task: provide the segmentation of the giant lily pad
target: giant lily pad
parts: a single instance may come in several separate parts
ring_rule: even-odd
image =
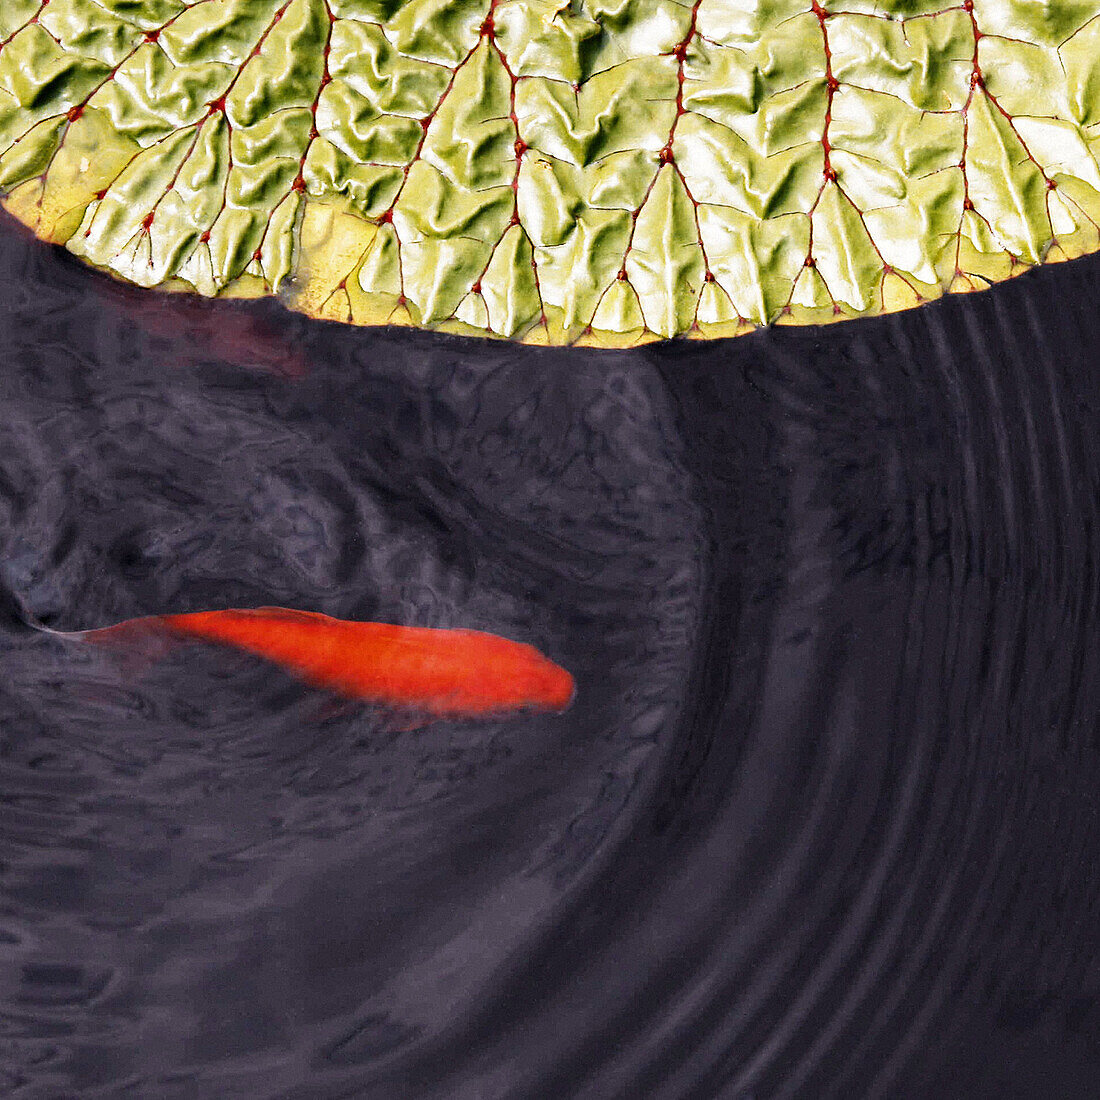
[[[681,334],[724,335],[776,320],[816,321],[901,308],[1100,247],[1100,5],[1097,0],[879,0],[598,0],[5,0],[0,7],[0,180],[6,208],[40,236],[133,283],[220,295],[276,295],[310,315],[361,324],[398,323],[545,342],[626,343]]]

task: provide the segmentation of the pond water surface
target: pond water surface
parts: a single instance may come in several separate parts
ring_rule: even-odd
[[[1100,431],[1100,261],[1084,260],[894,318],[620,352],[553,350],[310,322],[269,303],[206,303],[127,290],[3,223],[0,234],[0,1058],[0,1094],[37,1100],[74,1097],[496,1100],[1093,1097],[1100,1074],[1100,599],[1097,568]],[[533,644],[576,676],[579,695],[567,714],[429,722],[346,702],[245,654],[203,645],[107,651],[24,627],[18,605],[57,630],[82,630],[139,615],[273,604],[354,619],[481,629]]]

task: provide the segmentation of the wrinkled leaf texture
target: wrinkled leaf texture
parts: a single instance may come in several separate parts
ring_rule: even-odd
[[[0,9],[0,187],[5,207],[47,241],[62,242],[90,264],[141,285],[237,296],[277,295],[309,315],[360,324],[404,324],[538,342],[627,344],[676,335],[724,336],[777,320],[813,322],[909,307],[950,290],[976,289],[1041,263],[1100,248],[1100,0],[829,0],[470,0],[5,0]]]

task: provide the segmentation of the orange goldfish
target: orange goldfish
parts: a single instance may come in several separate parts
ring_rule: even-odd
[[[573,676],[532,647],[488,633],[464,629],[434,629],[335,619],[324,614],[273,607],[250,610],[230,609],[129,620],[110,627],[81,632],[86,640],[116,640],[154,630],[235,647],[272,661],[310,683],[367,702],[416,710],[439,717],[476,717],[529,709],[563,711],[571,704],[575,691]]]

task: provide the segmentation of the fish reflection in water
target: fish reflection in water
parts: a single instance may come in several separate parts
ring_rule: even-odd
[[[75,640],[140,647],[144,642],[165,637],[193,639],[241,649],[275,663],[309,683],[355,700],[416,711],[425,715],[456,718],[500,715],[524,710],[565,711],[576,693],[572,676],[533,647],[485,632],[461,629],[441,629],[344,620],[318,613],[278,607],[235,609],[136,618],[103,628],[60,634]]]

